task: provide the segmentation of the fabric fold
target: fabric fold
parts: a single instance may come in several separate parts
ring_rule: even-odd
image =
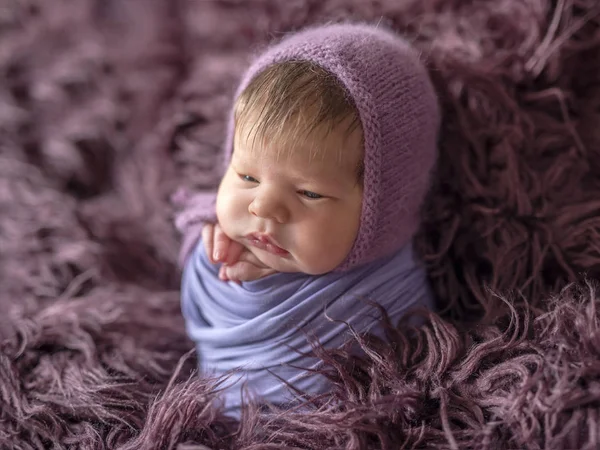
[[[293,399],[286,386],[276,379],[279,375],[304,392],[317,394],[328,390],[327,382],[323,377],[307,373],[306,369],[314,368],[318,362],[314,357],[302,355],[312,350],[306,335],[315,336],[323,346],[330,348],[338,347],[351,337],[348,324],[359,332],[382,333],[379,312],[370,302],[376,302],[384,308],[395,324],[409,309],[420,306],[431,308],[433,303],[424,269],[414,256],[412,246],[408,245],[393,255],[342,273],[333,272],[317,277],[299,273],[278,273],[255,281],[238,283],[220,281],[218,277],[219,265],[210,263],[200,239],[192,253],[184,271],[182,285],[182,307],[188,334],[196,344],[200,369],[205,373],[220,375],[240,369],[244,372],[235,375],[233,384],[224,391],[228,411],[238,411],[241,403],[241,386],[244,382],[252,392],[264,400],[276,404],[285,404]]]

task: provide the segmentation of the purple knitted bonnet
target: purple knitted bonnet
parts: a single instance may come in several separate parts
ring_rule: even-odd
[[[429,184],[430,174],[436,160],[436,143],[440,117],[436,95],[425,68],[420,61],[418,53],[402,38],[390,31],[363,24],[337,24],[306,29],[284,39],[270,48],[257,59],[246,72],[237,91],[236,98],[244,90],[252,79],[269,65],[287,60],[308,60],[331,72],[340,80],[357,107],[364,134],[364,191],[359,232],[352,248],[345,261],[335,270],[346,270],[395,252],[411,240],[419,225],[420,209]],[[229,162],[233,146],[234,123],[232,114],[229,121],[224,152],[225,162]]]

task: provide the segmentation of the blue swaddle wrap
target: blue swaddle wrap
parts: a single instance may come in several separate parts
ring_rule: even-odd
[[[377,334],[380,315],[369,301],[375,301],[385,308],[394,324],[410,309],[420,306],[434,307],[424,268],[414,257],[412,245],[408,245],[393,255],[343,273],[333,272],[318,276],[295,273],[279,273],[257,280],[239,284],[218,280],[218,266],[210,263],[201,241],[196,245],[185,266],[182,282],[182,308],[188,334],[196,344],[201,373],[221,375],[231,370],[242,369],[228,380],[223,394],[227,410],[234,415],[239,415],[242,383],[246,384],[250,392],[270,403],[285,404],[294,399],[292,393],[277,377],[281,377],[303,392],[322,393],[328,389],[327,380],[322,376],[310,374],[300,368],[314,367],[319,362],[313,357],[301,355],[312,351],[306,334],[316,336],[325,348],[339,347],[351,337],[345,321],[357,331]]]

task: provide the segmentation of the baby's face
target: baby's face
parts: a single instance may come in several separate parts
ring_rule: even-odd
[[[217,217],[222,228],[229,237],[245,246],[264,264],[280,272],[301,272],[314,275],[329,272],[341,264],[351,250],[359,229],[362,200],[362,187],[357,178],[357,167],[362,158],[362,133],[358,128],[349,136],[335,130],[319,143],[318,155],[311,160],[309,144],[299,145],[288,154],[278,155],[276,150],[265,148],[257,149],[249,148],[245,139],[235,139],[232,160],[220,185],[217,198]],[[344,156],[339,158],[340,148]]]

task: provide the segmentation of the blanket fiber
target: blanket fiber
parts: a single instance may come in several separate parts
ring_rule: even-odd
[[[598,0],[203,0],[2,0],[0,7],[0,398],[0,449],[344,449],[449,448],[591,449],[600,447],[600,210],[600,8]],[[389,327],[387,341],[357,336],[366,352],[359,358],[341,349],[326,351],[314,346],[335,386],[328,398],[316,398],[299,412],[247,409],[239,424],[223,416],[217,400],[219,381],[197,377],[192,343],[186,338],[179,308],[177,254],[180,240],[172,225],[174,192],[214,187],[218,180],[215,168],[233,90],[250,54],[271,39],[311,23],[344,20],[384,21],[406,35],[423,52],[444,110],[440,163],[417,242],[438,301],[439,313],[426,315],[423,328]]]

